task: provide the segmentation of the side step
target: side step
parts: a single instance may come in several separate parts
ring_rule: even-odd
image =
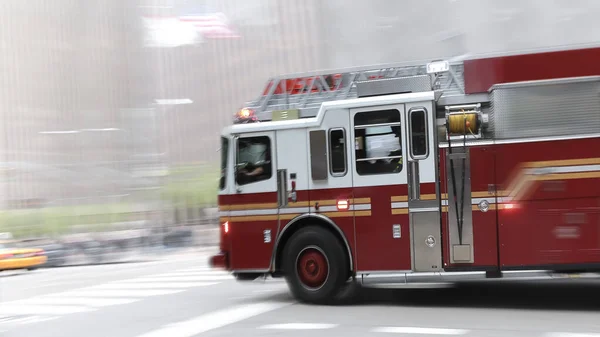
[[[420,273],[411,272],[389,273],[361,273],[356,276],[357,281],[364,287],[387,288],[435,288],[452,287],[455,283],[462,282],[503,281],[528,281],[569,279],[580,278],[600,278],[600,274],[592,273],[583,274],[557,273],[552,271],[538,270],[536,271],[506,271],[498,273],[480,272],[442,272]]]

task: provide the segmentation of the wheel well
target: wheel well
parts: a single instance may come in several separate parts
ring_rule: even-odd
[[[291,237],[297,232],[303,228],[309,226],[317,226],[327,230],[334,235],[347,253],[349,261],[348,272],[352,272],[353,261],[351,249],[340,230],[338,230],[332,222],[312,216],[310,216],[296,221],[287,228],[279,239],[276,252],[275,253],[274,268],[275,274],[279,274],[281,271],[281,267],[280,263],[284,248]]]

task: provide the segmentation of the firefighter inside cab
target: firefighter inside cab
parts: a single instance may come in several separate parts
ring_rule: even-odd
[[[271,168],[270,162],[268,144],[251,139],[248,140],[240,139],[238,147],[237,170],[236,177],[238,184],[243,185],[250,183],[257,180],[264,176],[271,177],[270,166]]]
[[[263,139],[259,138],[240,139],[238,144],[236,166],[236,180],[239,185],[243,185],[254,182],[264,176],[271,177],[270,153],[269,142],[261,141]],[[235,116],[235,124],[254,123],[259,122],[252,110],[244,108],[239,111]]]

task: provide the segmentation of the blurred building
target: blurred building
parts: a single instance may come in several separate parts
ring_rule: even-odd
[[[66,0],[8,0],[0,2],[0,119],[0,204],[6,208],[51,204],[96,203],[129,201],[151,203],[158,200],[146,193],[161,186],[170,178],[163,175],[165,169],[183,165],[214,164],[218,158],[218,134],[244,102],[258,95],[269,77],[277,74],[378,63],[425,60],[471,53],[476,54],[594,42],[600,40],[600,32],[595,17],[600,11],[600,2],[588,0],[525,0],[517,2],[485,0],[376,0],[351,2],[339,0],[106,0],[102,1]]]

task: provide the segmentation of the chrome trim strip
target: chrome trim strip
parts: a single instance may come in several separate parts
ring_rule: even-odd
[[[423,208],[411,208],[409,209],[409,213],[413,213],[430,212],[436,212],[440,210],[438,207],[425,207]]]
[[[499,139],[493,140],[467,141],[467,146],[483,146],[489,145],[512,144],[522,143],[539,142],[554,141],[567,140],[572,140],[594,138],[600,138],[600,133],[596,133],[592,134],[571,135],[555,136],[538,137],[524,138]],[[438,148],[447,148],[449,143],[446,142],[438,144]]]
[[[488,90],[490,92],[494,90],[503,89],[519,88],[535,86],[548,85],[564,84],[581,83],[586,83],[600,81],[600,76],[581,76],[577,77],[573,77],[552,79],[538,80],[534,80],[519,82],[514,82],[495,84]]]
[[[447,283],[467,281],[499,281],[548,279],[565,278],[569,278],[568,274],[560,273],[544,270],[525,270],[523,271],[502,271],[503,278],[487,278],[485,271],[463,272],[416,272],[408,271],[404,273],[395,271],[381,272],[367,272],[361,271],[356,274],[358,282],[364,285],[375,287],[382,286],[391,287],[398,286],[402,287],[423,284],[435,285],[441,282]]]

